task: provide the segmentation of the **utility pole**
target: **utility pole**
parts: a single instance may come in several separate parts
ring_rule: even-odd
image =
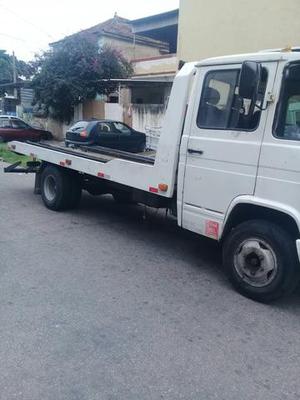
[[[17,82],[17,76],[16,63],[16,59],[14,51],[13,50],[12,57],[13,74],[13,83],[16,84]],[[17,89],[15,85],[14,90],[14,97],[17,98]]]

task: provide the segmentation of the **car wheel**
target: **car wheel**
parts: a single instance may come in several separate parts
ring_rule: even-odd
[[[299,280],[299,263],[297,257],[295,241],[289,234],[279,226],[270,222],[261,220],[253,220],[241,224],[232,230],[225,240],[223,248],[223,262],[230,280],[235,288],[242,294],[257,301],[264,302],[268,302],[292,292],[298,284]]]
[[[53,137],[52,133],[48,132],[47,132],[43,134],[42,139],[45,140],[52,140],[53,138]]]
[[[140,146],[139,151],[140,152],[145,152],[145,148],[146,146],[144,143]]]
[[[46,207],[52,210],[56,211],[68,209],[76,207],[80,201],[82,188],[78,176],[70,171],[65,171],[61,168],[49,164],[43,171],[41,177],[41,191],[42,199]]]

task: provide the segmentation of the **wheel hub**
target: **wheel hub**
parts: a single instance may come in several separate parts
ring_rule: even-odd
[[[56,196],[56,192],[57,190],[55,178],[51,175],[47,175],[44,182],[44,192],[47,199],[50,202],[54,200]]]
[[[250,239],[243,242],[235,253],[234,260],[234,265],[238,274],[244,281],[252,286],[259,287],[265,286],[271,283],[275,276],[277,271],[277,262],[275,254],[271,246],[262,240],[258,239]]]

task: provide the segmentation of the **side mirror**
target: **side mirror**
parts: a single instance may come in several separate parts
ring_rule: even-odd
[[[254,61],[245,61],[242,65],[239,81],[239,96],[245,99],[255,100],[257,96],[258,92],[259,84],[261,79],[262,69],[261,64]]]

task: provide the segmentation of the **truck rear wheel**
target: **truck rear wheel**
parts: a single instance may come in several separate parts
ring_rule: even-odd
[[[65,171],[61,168],[51,165],[47,165],[43,171],[41,177],[41,191],[42,199],[47,208],[56,211],[68,209],[76,207],[79,204],[81,196],[81,186],[78,177],[71,171]]]
[[[295,242],[289,234],[281,227],[267,221],[259,220],[251,220],[243,223],[234,228],[229,234],[225,240],[223,248],[223,261],[225,268],[234,287],[242,294],[257,301],[264,302],[268,302],[292,292],[296,287],[299,281],[299,263],[297,257]]]

